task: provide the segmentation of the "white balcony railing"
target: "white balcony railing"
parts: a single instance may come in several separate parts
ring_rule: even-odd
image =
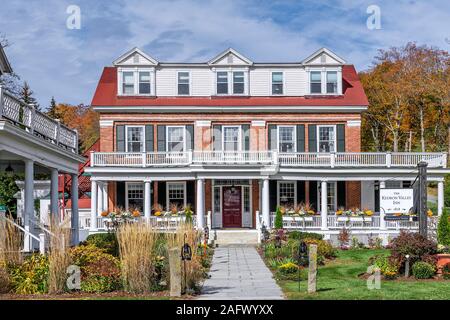
[[[53,119],[42,113],[36,110],[34,106],[26,104],[4,90],[0,87],[0,119],[5,119],[9,121],[28,132],[36,136],[73,152],[78,154],[78,135],[76,131],[69,128],[60,123],[60,121]]]
[[[285,167],[355,168],[353,167],[365,168],[374,167],[385,168],[398,167],[416,167],[421,160],[427,162],[430,168],[447,167],[447,153],[368,153],[364,152],[358,153],[351,152],[347,153],[280,153],[273,151],[243,151],[231,152],[209,151],[188,151],[186,152],[151,152],[145,153],[123,152],[95,152],[91,154],[91,166],[96,167],[146,167],[169,166],[210,165],[227,165],[231,166],[242,165],[278,165]]]

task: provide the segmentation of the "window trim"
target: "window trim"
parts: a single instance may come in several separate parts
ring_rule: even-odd
[[[316,132],[317,141],[316,142],[317,152],[320,153],[336,153],[337,145],[337,131],[336,125],[317,125]],[[324,128],[322,127],[333,127],[334,133],[334,151],[326,152],[320,152],[320,128]]]
[[[323,70],[315,69],[313,69],[308,72],[308,90],[310,95],[323,95]],[[317,71],[320,75],[320,81],[321,87],[320,92],[316,93],[311,91],[311,86],[313,82],[311,80],[312,73],[317,73]]]
[[[217,70],[215,74],[215,91],[216,95],[223,96],[231,95],[230,94],[230,72],[227,70]],[[219,93],[218,90],[218,83],[219,85],[218,78],[218,74],[220,73],[226,73],[227,75],[227,93]]]
[[[298,201],[297,196],[297,181],[293,180],[282,180],[284,181],[277,180],[277,206],[280,206],[280,184],[283,183],[292,183],[294,186],[294,204],[292,205],[296,206],[298,204],[297,201]]]
[[[297,126],[295,125],[277,125],[277,148],[278,152],[285,154],[289,154],[291,152],[282,152],[280,149],[280,128],[292,128],[294,129],[293,133],[294,147],[294,151],[291,153],[296,153],[297,151]]]
[[[285,94],[285,72],[281,70],[272,70],[270,73],[270,91],[271,95],[276,96],[284,96]],[[282,75],[282,92],[281,94],[273,92],[273,73],[281,73]]]
[[[120,87],[121,95],[128,96],[134,95],[136,92],[136,74],[135,70],[125,69],[126,70],[122,70],[120,74],[121,75],[120,80]],[[125,73],[131,73],[133,76],[133,94],[131,94],[125,93],[124,87],[125,85]]]
[[[190,70],[177,70],[176,75],[177,89],[176,87],[177,95],[180,96],[191,96],[192,94],[192,82],[191,78],[192,74]],[[179,84],[180,86],[179,79],[179,74],[182,73],[187,73],[189,78],[188,87],[189,85],[189,93],[187,94],[180,94],[179,91]]]
[[[145,67],[126,67],[125,68],[119,67],[117,70],[117,95],[126,97],[141,96],[146,97],[151,96],[155,96],[156,88],[156,76],[154,67]],[[150,93],[146,94],[139,94],[139,72],[150,72]],[[134,89],[132,94],[125,94],[123,90],[123,84],[124,86],[123,77],[123,73],[132,71],[134,79]]]
[[[326,70],[325,73],[325,93],[328,95],[338,95],[339,93],[339,87],[338,82],[339,84],[338,75],[338,71],[336,70]],[[328,73],[336,73],[336,91],[334,92],[328,92]]]
[[[129,197],[128,193],[129,189],[129,184],[140,184],[140,182],[128,181],[126,182],[125,183],[125,210],[128,211],[129,209]],[[145,199],[145,191],[144,184],[142,181],[143,195],[143,199],[142,197],[143,205],[144,207]],[[142,215],[145,213],[141,212],[141,216]]]
[[[307,73],[307,89],[306,91],[308,95],[321,95],[330,96],[343,95],[342,82],[342,67],[307,67],[305,69]],[[311,72],[321,72],[321,93],[311,93]],[[337,89],[336,93],[327,93],[327,72],[337,72]]]
[[[146,152],[146,145],[145,140],[146,142],[145,129],[145,125],[125,125],[125,152],[131,152],[133,151],[128,151],[128,128],[141,128],[142,130],[142,136],[143,140],[142,142],[143,146],[143,150],[139,152]]]
[[[186,207],[187,203],[187,185],[186,181],[169,181],[167,182],[166,183],[166,206],[167,210],[170,210],[169,205],[170,207],[169,196],[169,186],[171,185],[182,184],[183,186],[183,207]]]
[[[243,70],[232,70],[231,73],[231,87],[232,91],[231,95],[239,96],[244,95],[245,95],[246,89],[246,80],[245,71]],[[241,93],[235,93],[234,90],[234,83],[235,85],[234,77],[234,73],[239,73],[237,72],[242,73],[243,85],[243,92]]]
[[[234,152],[232,151],[226,151],[225,148],[225,128],[238,128],[238,150],[233,151],[236,152],[242,151],[242,126],[240,125],[223,125],[222,128],[222,151],[225,152]]]
[[[220,96],[248,96],[249,94],[249,70],[246,68],[238,68],[226,69],[220,68],[222,69],[216,69],[214,70],[215,76],[214,83],[215,81],[215,87],[214,89],[215,95]],[[233,73],[236,72],[243,72],[244,88],[243,93],[240,93],[234,94],[234,88]],[[220,72],[226,72],[227,74],[227,81],[228,89],[226,94],[222,93],[218,93],[217,86],[218,88],[217,75]]]
[[[187,148],[186,139],[186,126],[184,125],[169,125],[167,126],[166,127],[166,137],[165,141],[166,145],[166,152],[171,153],[186,152],[186,146]],[[169,134],[169,128],[182,128],[183,132],[183,150],[181,151],[169,151],[169,138],[168,140]]]
[[[135,76],[137,75],[137,90],[135,90],[135,92],[137,91],[137,95],[144,96],[148,96],[152,94],[152,73],[150,70],[146,70],[140,69],[141,70],[137,70],[137,72]],[[149,89],[150,89],[149,93],[141,93],[140,90],[140,84],[141,84],[140,78],[140,74],[146,72],[149,74]],[[147,82],[143,82],[141,83],[146,83]]]

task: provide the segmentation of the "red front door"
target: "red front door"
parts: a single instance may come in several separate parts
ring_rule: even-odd
[[[241,192],[242,188],[240,187],[223,187],[223,201],[222,205],[223,213],[223,228],[230,227],[242,227],[242,214],[241,210],[242,206]]]

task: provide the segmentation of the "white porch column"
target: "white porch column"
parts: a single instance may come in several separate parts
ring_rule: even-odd
[[[50,219],[59,219],[60,214],[59,212],[59,208],[58,183],[58,170],[53,168],[51,168],[51,181],[50,202]],[[51,221],[47,221],[47,223],[49,222]]]
[[[105,182],[103,184],[103,211],[108,211],[108,184],[109,183]]]
[[[387,229],[385,218],[385,213],[383,209],[381,207],[380,210],[380,214],[379,212],[380,218],[380,236],[382,240],[382,244],[385,245],[389,244],[388,243],[388,235],[386,231]],[[385,189],[385,181],[379,181],[379,189]]]
[[[98,192],[97,186],[98,188],[97,183],[95,180],[91,180],[91,218],[90,231],[96,231],[97,229],[97,217],[98,213],[97,208],[98,210],[97,203],[97,190]]]
[[[149,222],[151,214],[151,181],[144,181],[144,215],[146,219],[147,222]]]
[[[204,179],[199,179],[197,180],[196,201],[196,205],[197,225],[197,229],[202,231],[204,228],[204,215],[205,217],[204,210]]]
[[[104,204],[104,187],[102,182],[98,182],[97,185],[97,213],[99,213],[103,212],[104,208],[103,206]]]
[[[32,250],[32,239],[29,235],[28,232],[31,232],[30,223],[30,219],[34,219],[34,162],[31,160],[25,160],[25,178],[24,201],[24,208],[23,217],[24,227],[27,232],[24,237],[24,251],[28,252]]]
[[[438,197],[437,201],[438,211],[438,216],[441,216],[443,211],[444,203],[444,183],[443,181],[439,181],[438,184]]]
[[[262,218],[263,222],[267,229],[271,229],[270,222],[270,206],[269,197],[270,199],[269,192],[269,179],[265,178],[267,179],[263,179],[262,188]]]
[[[328,209],[327,204],[327,181],[321,181],[321,230],[328,230],[327,221],[327,214]]]
[[[78,187],[78,174],[72,174],[71,177],[71,223],[72,235],[71,233],[72,241],[72,245],[78,245],[79,243],[79,223],[78,192],[79,194]]]

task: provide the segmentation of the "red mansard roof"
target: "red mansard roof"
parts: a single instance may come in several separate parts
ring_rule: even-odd
[[[368,106],[368,101],[355,69],[353,65],[343,65],[343,96],[316,96],[294,97],[290,96],[280,97],[217,97],[218,96],[206,97],[121,97],[117,95],[117,71],[116,67],[105,67],[92,101],[92,106],[165,106],[255,106],[362,106]]]

